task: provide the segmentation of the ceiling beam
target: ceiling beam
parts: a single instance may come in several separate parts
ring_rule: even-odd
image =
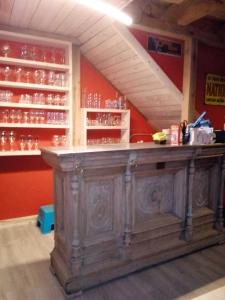
[[[163,0],[163,2],[171,3],[176,4],[180,4],[185,0]]]
[[[213,0],[202,0],[191,4],[182,12],[178,18],[178,19],[177,23],[180,25],[185,26],[190,24],[206,16],[210,16],[210,15],[214,14],[224,8],[224,4],[221,2],[216,2]]]

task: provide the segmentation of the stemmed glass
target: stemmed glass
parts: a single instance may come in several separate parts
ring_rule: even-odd
[[[4,123],[8,123],[9,117],[9,110],[7,109],[5,110],[3,110],[2,113],[2,120]]]
[[[33,144],[33,136],[32,135],[28,135],[27,140],[27,142],[28,150],[32,150]]]
[[[6,131],[2,131],[1,134],[0,138],[1,146],[1,150],[5,150],[6,145],[7,141],[7,132]]]
[[[10,43],[5,42],[7,43],[4,43],[1,47],[1,53],[2,53],[4,57],[8,57],[9,52],[10,54],[11,48],[9,44]]]
[[[10,131],[9,134],[9,140],[10,150],[14,150],[15,141],[16,139],[15,132],[14,131]]]
[[[52,139],[53,144],[55,147],[59,146],[60,140],[59,135],[53,135],[53,141]]]
[[[34,138],[34,149],[37,150],[39,149],[39,138],[40,137],[36,136]]]
[[[9,77],[11,73],[11,68],[8,66],[7,66],[4,68],[3,69],[4,80],[7,81],[9,80]]]
[[[30,59],[36,61],[38,58],[38,50],[36,46],[33,46],[30,50]]]
[[[16,112],[13,108],[11,111],[10,109],[9,116],[9,117],[11,121],[11,123],[14,123],[16,118]]]
[[[24,59],[29,59],[30,53],[27,46],[28,45],[24,45],[21,49],[21,58]]]
[[[25,150],[26,143],[26,139],[25,135],[20,135],[20,150],[23,151]]]
[[[16,80],[17,82],[21,82],[22,80],[23,70],[20,66],[19,68],[17,68],[15,72],[16,74]]]

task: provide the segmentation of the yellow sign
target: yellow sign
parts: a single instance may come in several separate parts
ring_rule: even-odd
[[[207,74],[206,80],[205,93],[205,104],[214,105],[224,105],[225,107],[225,77],[213,74]]]

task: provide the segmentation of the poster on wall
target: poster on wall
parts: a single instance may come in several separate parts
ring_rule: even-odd
[[[206,76],[205,95],[205,104],[212,105],[221,105],[225,106],[225,76],[222,76],[214,74],[207,74]]]
[[[176,41],[169,40],[162,38],[150,36],[148,38],[148,50],[168,55],[178,56],[180,57],[182,53],[182,48],[181,44]]]

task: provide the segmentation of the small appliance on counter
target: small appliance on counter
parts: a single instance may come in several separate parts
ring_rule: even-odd
[[[214,130],[215,138],[215,143],[225,143],[225,130]]]

